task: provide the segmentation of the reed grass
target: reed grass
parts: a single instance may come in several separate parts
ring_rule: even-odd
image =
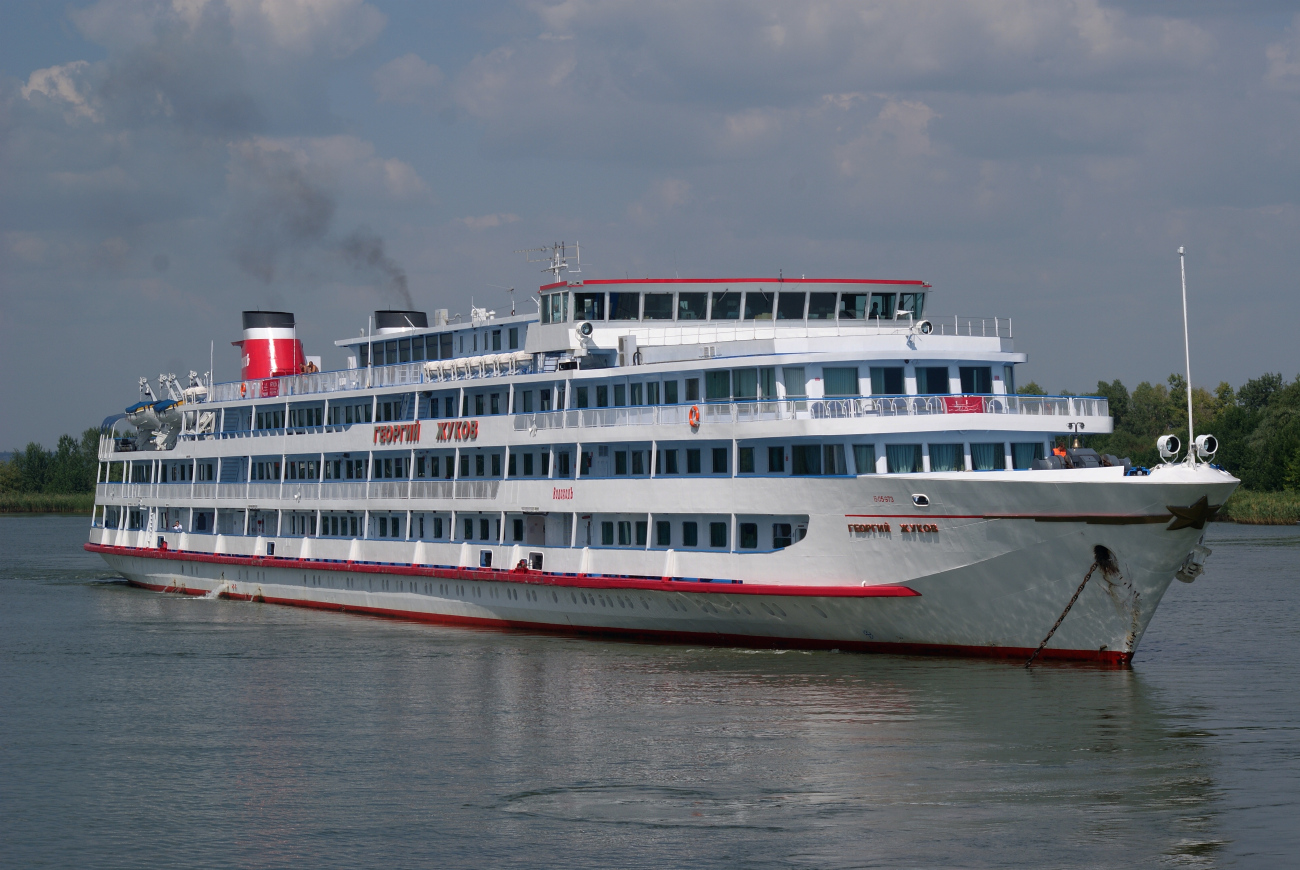
[[[1300,492],[1292,490],[1273,492],[1257,492],[1238,488],[1229,499],[1217,516],[1219,520],[1244,524],[1275,525],[1290,525],[1300,523]]]
[[[0,513],[52,513],[89,515],[92,511],[95,499],[94,493],[32,493],[4,492],[0,495]]]

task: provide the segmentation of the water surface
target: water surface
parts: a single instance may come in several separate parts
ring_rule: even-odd
[[[1215,550],[1204,578],[1171,588],[1130,670],[905,657],[662,646],[453,629],[247,603],[182,598],[131,589],[82,549],[84,518],[5,517],[0,529],[0,865],[86,867],[436,866],[441,867],[1278,867],[1300,856],[1300,530],[1214,525],[1207,541]]]

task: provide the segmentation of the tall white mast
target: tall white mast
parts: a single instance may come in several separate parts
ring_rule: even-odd
[[[1187,307],[1185,265],[1185,250],[1181,245],[1178,250],[1180,261],[1180,267],[1182,290],[1182,302],[1184,329],[1187,410],[1189,431],[1188,435],[1187,456],[1188,462],[1195,465],[1195,439],[1193,425],[1192,400],[1192,383],[1190,373],[1190,352]]]

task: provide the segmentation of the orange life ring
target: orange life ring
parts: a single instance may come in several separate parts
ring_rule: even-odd
[[[693,428],[697,428],[700,426],[701,416],[698,406],[692,406],[688,414],[688,423]]]

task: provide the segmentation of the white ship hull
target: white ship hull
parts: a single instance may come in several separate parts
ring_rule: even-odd
[[[735,481],[724,497],[741,502],[779,499],[784,509],[808,514],[808,537],[781,551],[756,554],[417,542],[353,541],[304,537],[252,538],[93,529],[88,546],[135,585],[159,591],[202,594],[462,625],[743,645],[1026,657],[1040,644],[1090,571],[1091,578],[1041,656],[1126,664],[1130,661],[1161,598],[1204,533],[1204,518],[1182,528],[1169,507],[1223,504],[1236,479],[1206,465],[1157,468],[1150,477],[1123,477],[1123,469],[906,475],[780,481],[779,494],[762,481]],[[595,510],[627,501],[626,483],[593,480],[578,482],[583,503]],[[677,497],[701,511],[742,511],[741,505],[710,504],[718,488],[681,486]],[[541,552],[546,571],[487,570],[474,567],[482,551],[493,551],[492,564],[512,567],[531,553]],[[930,505],[917,508],[911,496],[922,491]]]

